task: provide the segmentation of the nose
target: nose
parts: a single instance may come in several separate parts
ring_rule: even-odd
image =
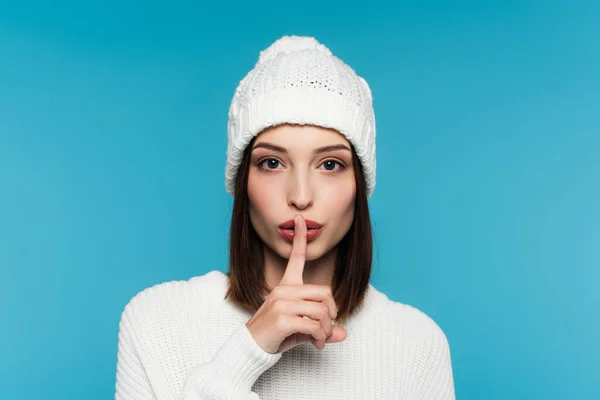
[[[302,210],[313,204],[313,191],[309,177],[307,173],[299,170],[297,170],[291,178],[288,191],[288,202],[289,206]]]

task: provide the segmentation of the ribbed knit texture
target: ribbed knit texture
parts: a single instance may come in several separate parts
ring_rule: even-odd
[[[234,196],[235,180],[245,149],[253,137],[268,127],[284,123],[307,124],[334,129],[343,134],[354,147],[364,172],[368,198],[373,193],[376,180],[376,127],[370,87],[353,69],[331,53],[329,49],[312,37],[294,36],[284,36],[262,51],[256,65],[241,81],[235,91],[230,107],[228,118],[228,138],[227,161],[225,172],[225,184],[227,192]]]
[[[216,270],[186,281],[170,281],[145,289],[132,298],[123,311],[119,328],[115,400],[124,400],[279,399],[379,399],[427,399],[446,400],[455,399],[452,367],[448,341],[440,327],[428,316],[412,306],[390,300],[370,284],[363,307],[344,325],[349,335],[344,342],[327,344],[321,353],[309,343],[299,345],[284,353],[270,354],[260,349],[245,325],[253,314],[224,299],[228,277]]]

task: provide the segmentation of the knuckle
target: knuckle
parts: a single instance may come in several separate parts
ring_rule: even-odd
[[[280,332],[282,333],[286,333],[289,329],[289,320],[286,316],[282,315],[280,315],[276,318],[275,323],[275,329]]]
[[[284,289],[281,285],[277,285],[279,286],[276,286],[271,290],[270,297],[273,301],[279,298],[281,298],[283,293]]]
[[[274,312],[278,314],[282,314],[285,308],[285,303],[282,299],[278,298],[274,298],[271,302],[271,308]]]
[[[318,313],[322,319],[328,316],[329,314],[329,309],[326,304],[320,303],[318,306]]]

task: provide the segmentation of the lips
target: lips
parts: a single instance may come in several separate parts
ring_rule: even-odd
[[[305,224],[306,222],[307,229],[318,229],[322,228],[323,225],[311,220],[307,219],[305,219]],[[294,229],[295,224],[293,219],[291,219],[279,225],[279,228],[286,229]]]
[[[321,233],[323,225],[311,220],[305,220],[307,228],[307,232],[306,237],[308,242],[310,242],[316,238]],[[280,225],[278,230],[282,237],[288,241],[293,243],[294,229],[294,219],[285,222]]]

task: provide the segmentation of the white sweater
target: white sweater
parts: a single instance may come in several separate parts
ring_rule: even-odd
[[[329,344],[320,352],[310,343],[303,343],[281,354],[269,354],[257,345],[244,324],[253,316],[250,312],[224,299],[227,283],[227,275],[215,270],[187,281],[165,282],[143,290],[133,297],[124,308],[119,327],[115,400],[285,399],[444,399],[455,399],[453,376],[448,341],[440,327],[428,316],[414,307],[393,301],[370,285],[363,305],[345,326],[348,333],[346,341]]]

